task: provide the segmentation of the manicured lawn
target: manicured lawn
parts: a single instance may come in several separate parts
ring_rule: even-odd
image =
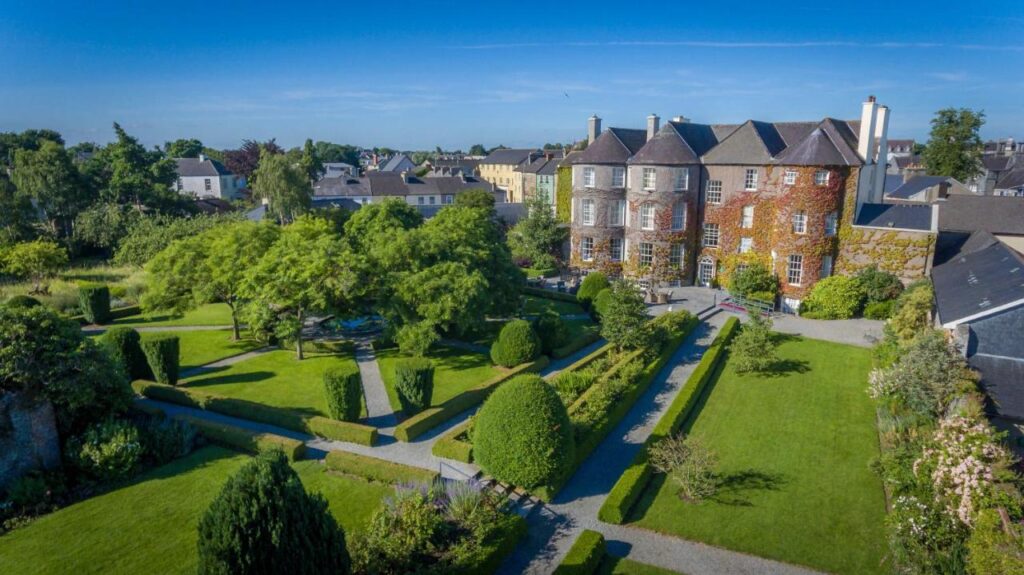
[[[546,309],[552,309],[562,315],[577,314],[584,314],[586,313],[578,303],[550,299],[529,295],[523,296],[524,303],[522,312],[527,315],[535,315],[540,313]]]
[[[156,573],[196,573],[197,522],[227,478],[248,460],[248,456],[217,447],[205,447],[184,458],[149,472],[125,487],[87,500],[39,519],[0,538],[0,566],[5,575],[36,573],[115,574]],[[328,499],[331,512],[348,534],[363,528],[384,497],[393,492],[390,486],[329,473],[317,462],[306,461],[293,464],[307,490],[320,492]]]
[[[615,557],[607,554],[600,564],[596,572],[599,575],[682,575],[677,572],[646,564],[640,563],[624,558]]]
[[[165,314],[160,314],[149,316],[141,315],[129,316],[115,320],[109,325],[124,326],[147,326],[151,327],[166,326],[228,326],[232,325],[230,309],[226,304],[206,304],[186,313],[180,317],[176,317]]]
[[[437,346],[427,355],[435,364],[434,385],[431,405],[438,405],[460,394],[469,389],[494,378],[506,370],[493,365],[487,355],[445,346]],[[395,389],[395,364],[403,357],[396,349],[375,352],[391,405],[397,411],[401,408]]]
[[[787,336],[779,348],[780,363],[770,375],[738,375],[728,361],[712,383],[689,433],[702,437],[719,456],[720,487],[717,495],[696,505],[678,499],[676,486],[657,475],[634,509],[632,521],[638,526],[744,552],[837,573],[878,573],[885,550],[884,499],[880,480],[868,467],[879,451],[874,409],[866,392],[871,350]]]
[[[565,323],[568,329],[568,337],[567,342],[574,340],[588,333],[600,333],[600,325],[595,323],[589,319],[583,319],[581,320],[565,320]]]
[[[189,388],[221,396],[242,399],[277,407],[285,408],[310,415],[328,415],[326,398],[323,385],[323,373],[329,367],[354,362],[350,357],[333,355],[307,353],[303,361],[296,360],[293,350],[275,350],[215,371],[187,379],[184,385]]]
[[[173,335],[179,337],[179,345],[180,369],[184,370],[200,366],[262,347],[260,343],[254,340],[244,339],[232,342],[230,330],[210,330],[206,331],[143,332],[139,334],[143,340],[162,334]]]

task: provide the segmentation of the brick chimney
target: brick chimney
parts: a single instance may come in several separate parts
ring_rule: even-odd
[[[660,127],[660,117],[653,113],[647,117],[647,141],[650,141],[658,131]]]
[[[592,115],[588,121],[588,144],[592,144],[601,133],[601,120],[597,115]]]

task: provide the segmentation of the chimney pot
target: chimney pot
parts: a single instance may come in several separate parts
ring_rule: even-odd
[[[867,101],[872,103],[876,102],[876,97],[873,95],[869,95],[868,99]]]

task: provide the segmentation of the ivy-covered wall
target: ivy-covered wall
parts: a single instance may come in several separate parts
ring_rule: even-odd
[[[571,220],[571,209],[573,192],[572,187],[572,166],[560,166],[557,168],[556,181],[556,192],[555,196],[556,208],[556,216],[558,220],[564,223],[569,223]]]

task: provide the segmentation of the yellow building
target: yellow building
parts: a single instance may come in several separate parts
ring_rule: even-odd
[[[515,170],[518,166],[529,163],[541,155],[541,151],[534,149],[498,149],[489,154],[479,165],[479,177],[485,181],[493,184],[500,190],[505,192],[505,202],[520,203],[524,200],[524,173]]]

